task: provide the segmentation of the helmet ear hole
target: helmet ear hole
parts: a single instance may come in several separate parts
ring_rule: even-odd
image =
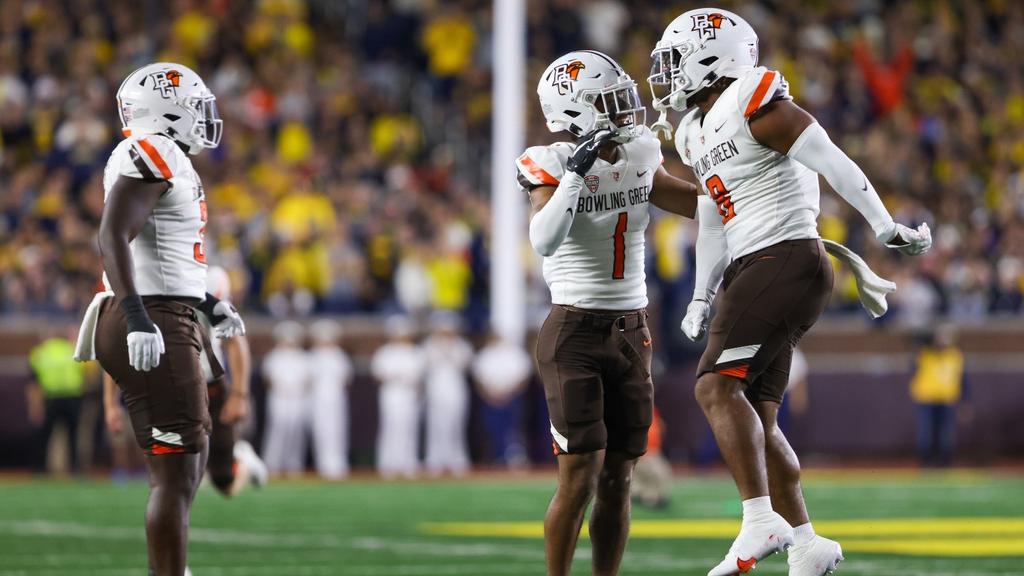
[[[167,113],[168,114],[164,114],[164,118],[168,119],[170,121],[174,122],[182,118],[178,115]]]
[[[568,116],[574,118],[578,117],[581,113],[579,112],[580,111],[567,109],[563,111],[563,113]]]
[[[699,61],[699,63],[704,66],[709,66],[720,59],[716,56],[711,56]]]

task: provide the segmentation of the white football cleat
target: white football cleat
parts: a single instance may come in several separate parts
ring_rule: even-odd
[[[265,464],[257,454],[249,442],[242,440],[237,440],[233,449],[234,458],[242,462],[249,476],[249,480],[255,488],[261,488],[267,484],[269,475],[268,470]]]
[[[723,561],[709,572],[707,576],[729,576],[748,573],[754,568],[757,562],[770,555],[788,549],[793,543],[793,529],[778,513],[772,512],[763,519],[744,521],[740,532]]]
[[[788,563],[790,567],[789,576],[822,576],[833,573],[843,559],[841,547],[837,542],[815,535],[810,541],[800,545],[795,545],[789,549]]]

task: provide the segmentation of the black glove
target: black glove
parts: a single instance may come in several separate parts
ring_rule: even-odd
[[[569,158],[567,162],[567,170],[575,173],[584,177],[594,164],[601,146],[611,139],[616,134],[612,131],[607,129],[598,129],[589,133],[582,138]]]

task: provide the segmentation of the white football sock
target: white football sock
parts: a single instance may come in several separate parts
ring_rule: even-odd
[[[772,509],[770,496],[763,496],[749,499],[742,501],[743,513],[744,520],[754,518],[772,513]]]
[[[815,537],[815,532],[810,522],[794,527],[794,546],[799,546],[809,542]]]

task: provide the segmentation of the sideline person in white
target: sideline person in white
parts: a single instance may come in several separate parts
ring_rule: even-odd
[[[414,478],[419,470],[418,458],[420,391],[424,370],[424,355],[414,340],[414,328],[409,319],[398,317],[387,321],[387,329],[390,340],[375,352],[371,362],[371,374],[380,383],[379,402],[379,425],[377,445],[377,469],[382,476],[389,479],[399,476]]]
[[[309,411],[311,415],[314,453],[317,472],[322,478],[334,480],[344,478],[349,472],[348,456],[349,448],[349,415],[347,391],[352,375],[351,360],[338,344],[341,334],[341,327],[333,320],[324,319],[314,322],[310,327],[309,332],[312,343],[308,365],[310,372]]]
[[[300,475],[303,471],[304,466],[306,423],[307,413],[304,400],[309,386],[309,355],[302,347],[304,332],[303,325],[293,321],[286,321],[275,326],[272,333],[277,346],[265,357],[262,367],[263,376],[268,389],[268,421],[264,447],[265,462],[271,474]]]
[[[472,346],[458,334],[458,318],[450,314],[442,314],[432,319],[433,334],[423,343],[423,350],[427,364],[425,378],[426,430],[426,468],[428,473],[436,476],[447,472],[456,475],[464,475],[470,466],[466,439],[469,410],[469,387],[466,375],[474,354]]]

